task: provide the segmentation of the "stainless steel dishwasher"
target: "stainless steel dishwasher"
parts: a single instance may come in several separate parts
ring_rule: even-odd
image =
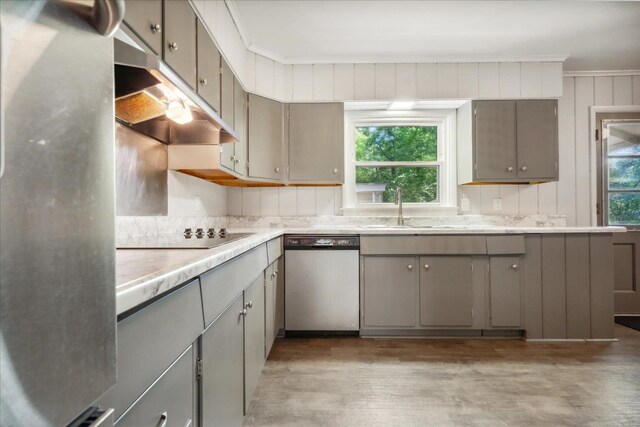
[[[306,335],[357,335],[359,330],[359,236],[286,236],[284,241],[285,257],[285,328],[287,336]]]

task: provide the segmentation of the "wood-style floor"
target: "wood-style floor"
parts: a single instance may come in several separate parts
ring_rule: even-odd
[[[330,339],[277,339],[264,369],[245,419],[245,425],[254,426],[511,426],[640,426],[640,332],[616,324],[617,343],[528,343],[518,340],[453,340],[340,338]]]

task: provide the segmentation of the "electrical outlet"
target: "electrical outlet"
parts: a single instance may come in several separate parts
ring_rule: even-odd
[[[469,199],[465,198],[462,198],[460,204],[460,211],[463,212],[468,212],[470,209],[470,204]]]
[[[502,199],[500,198],[494,198],[493,201],[493,210],[498,212],[502,210]]]

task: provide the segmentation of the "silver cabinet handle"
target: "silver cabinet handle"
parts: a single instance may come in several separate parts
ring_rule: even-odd
[[[169,43],[168,48],[169,46],[169,49],[174,51],[177,50],[178,50],[178,44],[175,42],[171,42],[173,43]]]
[[[524,167],[521,167],[521,171],[527,171],[527,167],[526,166],[522,166]]]
[[[280,168],[278,167],[276,167],[275,170],[276,173],[279,173],[280,172]]]
[[[154,24],[153,24],[149,27],[151,27],[151,31],[155,33],[160,33],[162,32],[162,28],[160,24],[158,23]]]
[[[514,167],[511,166],[507,167],[507,171],[511,172],[512,170],[513,172],[513,168]]]
[[[239,159],[236,158],[235,160],[235,164],[238,164],[239,163]]]
[[[333,174],[337,174],[338,173],[338,169],[336,168],[333,169]]]
[[[271,278],[275,278],[276,277],[276,273],[274,272],[271,273]]]
[[[207,85],[208,82],[206,78],[205,79],[204,77],[200,79],[200,82],[202,86]]]
[[[410,264],[407,266],[408,270],[412,270],[413,269],[413,265]]]
[[[235,156],[232,155],[230,158],[231,161],[234,162],[235,162],[236,159]]]
[[[90,13],[90,19],[92,24],[99,33],[107,37],[111,37],[118,29],[124,17],[125,11],[125,7],[124,0],[96,0]]]
[[[517,270],[518,266],[517,264],[513,264],[512,267],[513,270]]]
[[[253,308],[254,303],[252,302],[254,301],[250,301],[244,305],[248,308]]]
[[[166,411],[161,414],[159,422],[160,423],[158,427],[164,427],[167,425],[168,419],[168,415]]]
[[[244,309],[239,313],[240,315],[241,316],[245,316],[246,318],[247,312],[247,311],[248,310]]]
[[[425,264],[424,267],[426,270],[430,268],[429,264]]]

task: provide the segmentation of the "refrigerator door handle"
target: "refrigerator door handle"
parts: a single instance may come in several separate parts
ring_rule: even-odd
[[[99,33],[108,37],[112,36],[118,29],[124,17],[125,11],[125,7],[124,0],[95,0],[90,16],[93,25]]]

